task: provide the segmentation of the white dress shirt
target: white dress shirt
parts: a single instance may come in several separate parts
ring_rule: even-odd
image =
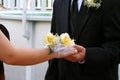
[[[78,10],[80,10],[82,3],[83,0],[78,0]],[[74,0],[71,0],[71,5],[73,1]]]

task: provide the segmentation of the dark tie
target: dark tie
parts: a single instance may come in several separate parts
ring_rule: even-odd
[[[79,0],[73,0],[70,10],[70,32],[73,36],[74,32],[74,30],[76,26],[76,18],[78,14],[78,5],[77,1]]]
[[[75,20],[76,16],[78,12],[78,5],[77,1],[79,0],[73,0],[71,7],[71,15],[73,20]]]

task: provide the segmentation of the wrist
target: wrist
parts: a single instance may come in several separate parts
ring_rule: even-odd
[[[50,47],[51,46],[47,46],[48,51],[48,55],[52,56],[54,58],[60,58],[60,54],[53,51]]]

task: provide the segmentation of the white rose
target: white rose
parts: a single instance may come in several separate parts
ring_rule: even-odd
[[[89,4],[90,2],[90,4],[94,3],[94,0],[87,0]]]

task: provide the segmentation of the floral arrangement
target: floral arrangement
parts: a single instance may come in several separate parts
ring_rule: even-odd
[[[56,34],[56,35],[51,34],[53,33],[48,33],[45,37],[45,42],[46,46],[50,49],[50,53],[48,54],[51,54],[53,52],[62,53],[66,53],[66,52],[71,50],[72,49],[74,48],[71,46],[75,45],[74,40],[70,38],[69,34],[68,33],[64,33],[60,35],[60,36]]]
[[[98,9],[101,5],[102,0],[101,2],[101,0],[84,0],[84,5],[85,5],[90,8],[90,7],[94,7]]]

